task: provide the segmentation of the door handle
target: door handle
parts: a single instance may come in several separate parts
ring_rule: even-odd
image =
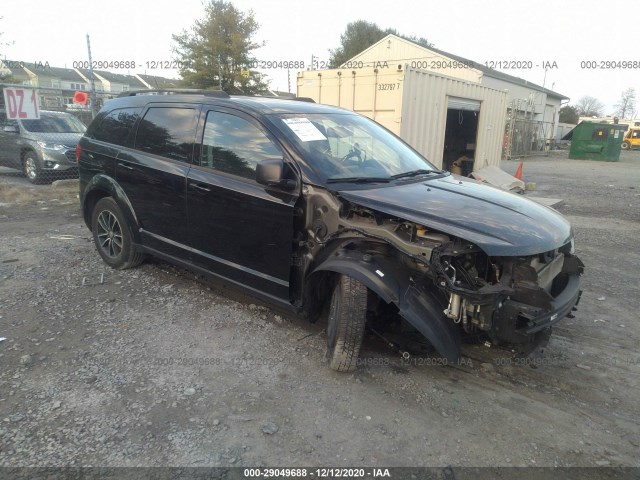
[[[211,190],[210,188],[204,187],[198,184],[194,183],[189,183],[189,187],[203,192],[210,192]]]
[[[118,167],[121,167],[128,170],[135,170],[135,169],[127,164],[119,162],[118,165]]]

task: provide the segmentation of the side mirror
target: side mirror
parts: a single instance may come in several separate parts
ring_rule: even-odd
[[[19,129],[17,126],[13,125],[8,125],[3,128],[3,131],[6,133],[19,133]]]
[[[297,184],[295,180],[283,178],[285,166],[284,160],[280,158],[274,159],[265,159],[258,163],[256,169],[256,181],[259,183],[267,186],[278,187],[289,190],[294,189]]]

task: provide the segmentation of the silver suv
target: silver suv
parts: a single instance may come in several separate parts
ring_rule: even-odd
[[[29,181],[35,184],[51,181],[56,173],[77,174],[77,165],[75,157],[75,150],[79,140],[86,130],[85,125],[73,115],[61,112],[45,111],[40,111],[40,119],[34,120],[13,120],[7,119],[5,110],[0,110],[0,165],[23,171]]]

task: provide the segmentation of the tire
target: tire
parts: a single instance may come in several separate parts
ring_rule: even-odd
[[[92,229],[95,245],[104,262],[115,269],[123,269],[132,268],[140,264],[144,260],[144,255],[136,251],[132,241],[131,231],[119,206],[111,197],[104,197],[97,202],[92,213]]]
[[[630,145],[629,142],[625,141],[623,143],[622,141],[621,148],[624,150],[628,150],[630,149]]]
[[[40,184],[44,183],[43,172],[39,165],[39,160],[37,156],[34,152],[27,152],[23,158],[23,172],[26,177],[30,183],[35,184]]]
[[[340,372],[349,372],[355,370],[364,334],[366,319],[368,290],[364,284],[346,275],[340,275],[338,282],[334,289],[329,310],[327,330],[327,358],[331,369]]]

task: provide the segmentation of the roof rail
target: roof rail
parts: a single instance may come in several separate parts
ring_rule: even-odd
[[[189,89],[188,89],[146,89],[142,90],[135,90],[123,92],[117,96],[120,97],[124,97],[148,94],[158,94],[162,95],[179,94],[201,95],[210,97],[223,98],[230,98],[228,94],[224,91],[220,90]]]
[[[315,100],[309,97],[286,97],[273,94],[259,93],[255,93],[251,94],[244,94],[243,96],[251,97],[255,97],[270,98],[284,100],[290,100],[306,102],[312,103],[316,103]]]

